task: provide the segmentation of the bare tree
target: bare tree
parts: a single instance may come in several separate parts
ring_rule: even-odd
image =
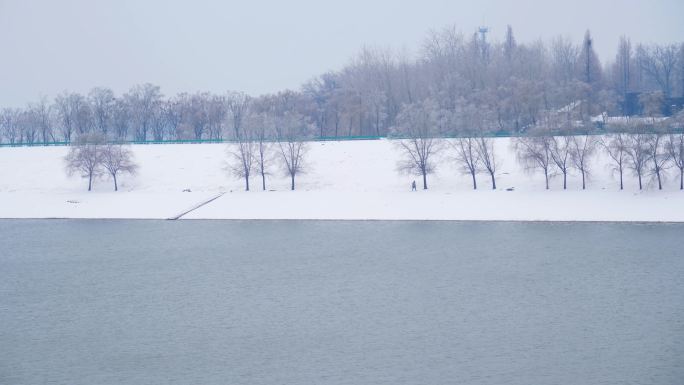
[[[64,92],[55,98],[55,105],[61,122],[60,126],[63,139],[67,142],[71,142],[71,137],[74,130],[74,119],[75,113],[73,106],[72,99],[76,98],[76,95]]]
[[[442,148],[440,139],[436,138],[438,125],[436,121],[435,112],[436,108],[435,103],[428,101],[409,105],[405,105],[397,117],[394,134],[403,138],[398,143],[404,154],[404,159],[399,162],[398,169],[407,173],[422,176],[423,182],[423,189],[428,189],[427,176],[435,171],[436,167],[432,159]]]
[[[249,96],[241,92],[236,92],[228,92],[226,99],[227,109],[230,120],[232,124],[233,132],[236,138],[239,134],[239,130],[241,129],[248,112],[248,108],[251,100]]]
[[[567,177],[571,163],[571,147],[572,137],[568,135],[564,135],[560,136],[550,136],[550,155],[553,162],[563,175],[563,190],[567,189]]]
[[[252,132],[256,148],[254,154],[254,160],[257,171],[261,177],[262,185],[262,190],[266,191],[266,176],[269,175],[269,170],[272,159],[271,152],[271,143],[268,141],[272,139],[273,127],[272,121],[267,113],[251,113],[245,125],[247,126],[249,131]]]
[[[473,189],[477,189],[476,175],[479,171],[480,161],[477,151],[477,139],[469,136],[455,139],[452,145],[456,152],[455,159],[460,165],[463,172],[471,176],[473,185]]]
[[[664,135],[658,132],[649,136],[646,142],[646,147],[648,151],[648,158],[650,166],[649,169],[649,174],[657,180],[659,190],[662,190],[663,172],[667,169],[669,161],[669,152],[666,150],[664,140]]]
[[[188,94],[182,93],[165,102],[162,109],[164,113],[166,121],[168,125],[169,134],[174,138],[178,140],[183,139],[183,136],[181,128],[184,121],[186,120],[188,100]]]
[[[213,95],[209,100],[207,113],[209,134],[210,138],[215,140],[219,140],[223,138],[224,124],[227,114],[227,104],[225,96]]]
[[[37,111],[29,107],[28,109],[22,110],[18,116],[19,120],[18,119],[20,130],[20,132],[23,137],[23,141],[30,144],[35,143],[38,136],[38,131],[37,129],[40,124],[40,119],[38,115]]]
[[[66,168],[68,175],[72,175],[79,172],[81,176],[88,179],[88,191],[91,191],[93,178],[102,175],[102,152],[100,147],[103,142],[103,138],[97,134],[85,134],[80,136],[71,145],[68,153],[65,158]]]
[[[111,119],[112,125],[115,131],[115,136],[118,141],[122,141],[127,139],[129,131],[131,124],[131,114],[130,107],[128,103],[125,99],[117,99],[114,104],[112,108],[112,115]]]
[[[551,137],[545,133],[533,132],[532,134],[516,138],[514,142],[518,161],[524,166],[526,170],[531,171],[538,169],[544,173],[545,181],[545,188],[549,190],[549,178],[552,176],[551,171],[552,164],[551,149]]]
[[[189,101],[188,110],[188,120],[194,132],[195,139],[200,140],[209,123],[208,108],[208,103],[209,93],[198,93],[191,96]]]
[[[91,108],[84,96],[77,93],[72,93],[69,97],[68,101],[70,105],[70,108],[75,129],[78,135],[82,136],[91,132],[94,124],[93,115]]]
[[[481,134],[476,140],[476,150],[480,162],[490,175],[492,184],[492,189],[496,190],[496,183],[495,174],[499,164],[499,161],[495,155],[494,142],[491,138]]]
[[[302,116],[294,112],[285,112],[284,115],[277,118],[276,127],[276,133],[278,146],[280,151],[283,168],[290,177],[291,181],[291,190],[295,191],[295,179],[297,175],[304,172],[304,158],[308,148],[305,142],[309,135],[309,128]]]
[[[577,170],[579,170],[582,176],[582,190],[586,189],[586,181],[590,175],[590,159],[595,154],[596,142],[590,135],[585,135],[583,136],[573,136],[571,139],[571,151],[570,155],[572,163]]]
[[[89,93],[88,98],[90,102],[94,119],[94,124],[97,131],[101,133],[106,137],[108,136],[109,130],[111,123],[115,101],[113,90],[107,88],[95,87]]]
[[[676,68],[678,48],[676,44],[663,46],[657,45],[644,47],[640,46],[637,51],[639,58],[640,68],[650,76],[658,85],[665,96],[670,97],[672,90],[672,82],[674,74]]]
[[[623,190],[624,186],[623,180],[624,170],[627,166],[628,156],[628,148],[630,144],[629,136],[625,133],[616,133],[607,138],[602,138],[600,144],[606,151],[613,162],[611,166],[611,171],[619,173],[620,185],[620,190]]]
[[[648,139],[647,135],[642,132],[630,133],[630,139],[626,147],[626,151],[629,162],[627,164],[628,168],[637,176],[640,190],[643,188],[642,180],[647,162],[649,158]]]
[[[51,140],[54,140],[53,127],[53,109],[48,103],[47,98],[43,97],[38,103],[30,104],[29,109],[32,115],[33,124],[37,125],[41,134],[41,139],[43,143],[47,143]]]
[[[250,191],[250,176],[254,167],[257,146],[251,131],[244,124],[236,133],[237,137],[236,138],[235,149],[229,149],[229,153],[233,161],[230,164],[230,169],[235,176],[240,178],[244,178],[245,182],[245,191]]]
[[[135,141],[143,141],[147,140],[148,133],[152,126],[155,110],[160,102],[162,97],[159,86],[148,83],[144,83],[146,84],[133,86],[130,91],[124,96],[130,108],[130,114],[133,124]]]
[[[168,130],[167,128],[169,123],[167,119],[168,115],[166,113],[165,108],[165,104],[161,102],[155,105],[154,107],[150,124],[154,141],[163,141]]]
[[[5,137],[9,143],[13,144],[21,141],[20,121],[20,112],[18,109],[4,108],[0,114],[0,125],[3,129]]]
[[[101,159],[102,165],[113,179],[114,187],[114,191],[118,191],[117,176],[123,173],[127,173],[133,175],[137,172],[138,166],[134,161],[133,153],[128,146],[117,144],[108,144],[101,147]]]
[[[666,145],[667,151],[672,162],[679,170],[680,174],[680,190],[684,190],[684,131],[676,134],[670,134],[669,139]]]

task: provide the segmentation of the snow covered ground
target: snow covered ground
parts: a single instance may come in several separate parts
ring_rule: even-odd
[[[309,143],[308,172],[297,178],[297,191],[289,191],[289,179],[275,167],[267,182],[269,191],[260,191],[260,180],[256,176],[252,181],[253,191],[243,192],[243,181],[231,176],[225,169],[227,144],[142,145],[132,146],[141,170],[135,177],[121,177],[119,192],[112,192],[112,182],[106,178],[96,181],[93,192],[86,192],[87,181],[77,176],[68,177],[64,171],[63,157],[67,151],[67,147],[0,148],[0,218],[168,218],[173,217],[223,192],[223,196],[183,217],[187,219],[331,219],[526,220],[571,221],[663,221],[684,222],[684,192],[679,191],[674,169],[662,192],[651,186],[640,192],[633,177],[627,174],[625,190],[619,191],[617,182],[608,169],[604,154],[594,159],[593,175],[586,191],[581,191],[581,181],[576,172],[569,179],[569,190],[562,191],[562,177],[553,178],[549,192],[544,189],[543,174],[527,174],[517,163],[508,138],[496,139],[497,156],[503,160],[497,178],[498,190],[491,191],[487,174],[478,177],[479,189],[473,192],[469,175],[461,174],[458,167],[448,154],[443,155],[437,173],[428,179],[430,190],[421,191],[420,178],[399,174],[395,165],[402,154],[390,140]],[[420,191],[410,192],[410,182],[415,179]]]

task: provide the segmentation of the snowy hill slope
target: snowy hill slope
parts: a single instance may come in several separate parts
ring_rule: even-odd
[[[252,191],[244,192],[243,181],[232,176],[224,167],[228,158],[225,144],[137,145],[132,147],[141,170],[135,177],[121,177],[119,192],[114,192],[111,182],[106,178],[96,181],[93,192],[86,192],[87,182],[77,176],[67,177],[62,159],[68,149],[64,147],[21,148],[0,148],[0,218],[170,218],[225,191],[223,196],[183,217],[190,219],[210,218],[241,219],[400,219],[481,220],[635,221],[684,221],[684,192],[677,189],[674,170],[670,170],[670,179],[662,192],[650,187],[640,193],[633,177],[628,174],[624,191],[619,191],[617,182],[608,170],[606,156],[602,154],[594,159],[593,174],[586,191],[582,191],[580,178],[576,173],[570,177],[568,191],[562,191],[562,177],[552,180],[551,191],[544,190],[543,175],[526,173],[516,161],[508,138],[496,139],[496,151],[501,163],[497,178],[498,190],[492,192],[488,175],[478,177],[479,189],[473,192],[469,175],[463,175],[449,154],[442,154],[437,173],[428,179],[430,190],[421,191],[419,178],[398,173],[395,167],[402,154],[390,140],[329,142],[311,142],[306,159],[308,171],[297,178],[297,191],[289,191],[289,179],[275,166],[267,182],[268,191],[262,192],[258,176],[252,179]],[[418,180],[419,192],[410,192],[410,182]]]

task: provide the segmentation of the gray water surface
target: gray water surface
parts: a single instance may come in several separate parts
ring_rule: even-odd
[[[655,224],[252,221],[20,221],[0,221],[0,384],[575,384],[684,384],[684,225]]]

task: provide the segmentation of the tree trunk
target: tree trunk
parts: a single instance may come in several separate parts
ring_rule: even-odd
[[[118,186],[117,181],[116,174],[112,174],[114,183],[115,191],[118,191]]]
[[[680,171],[680,190],[684,190],[684,168],[681,168]]]
[[[427,179],[426,174],[425,172],[422,173],[423,179],[423,189],[426,190],[428,189],[427,183]]]
[[[262,175],[262,190],[264,191],[266,190],[265,179],[265,174],[262,169],[261,177]]]
[[[586,171],[582,170],[582,189],[585,190],[585,172]]]
[[[295,189],[295,175],[293,172],[291,175],[291,190],[294,191]]]
[[[642,190],[642,183],[641,174],[638,174],[639,190]]]
[[[477,184],[475,174],[476,173],[472,172],[471,173],[473,184],[473,189],[476,190],[477,188]]]
[[[545,179],[546,187],[547,191],[549,188],[549,184],[548,171],[546,168],[544,171],[545,175]]]
[[[656,171],[658,183],[659,190],[662,190],[662,183],[661,178],[660,171],[658,168]]]
[[[564,170],[563,173],[563,189],[566,190],[567,188],[567,171]]]
[[[623,171],[621,167],[619,171],[620,173],[620,190],[623,190]]]
[[[92,177],[93,175],[91,171],[89,174],[89,178],[88,191],[91,191],[92,183]]]
[[[493,172],[491,172],[490,175],[491,175],[492,185],[492,189],[495,190],[496,190],[496,187],[495,176]]]
[[[245,176],[246,190],[244,191],[249,191],[249,176],[248,174],[246,175]]]

